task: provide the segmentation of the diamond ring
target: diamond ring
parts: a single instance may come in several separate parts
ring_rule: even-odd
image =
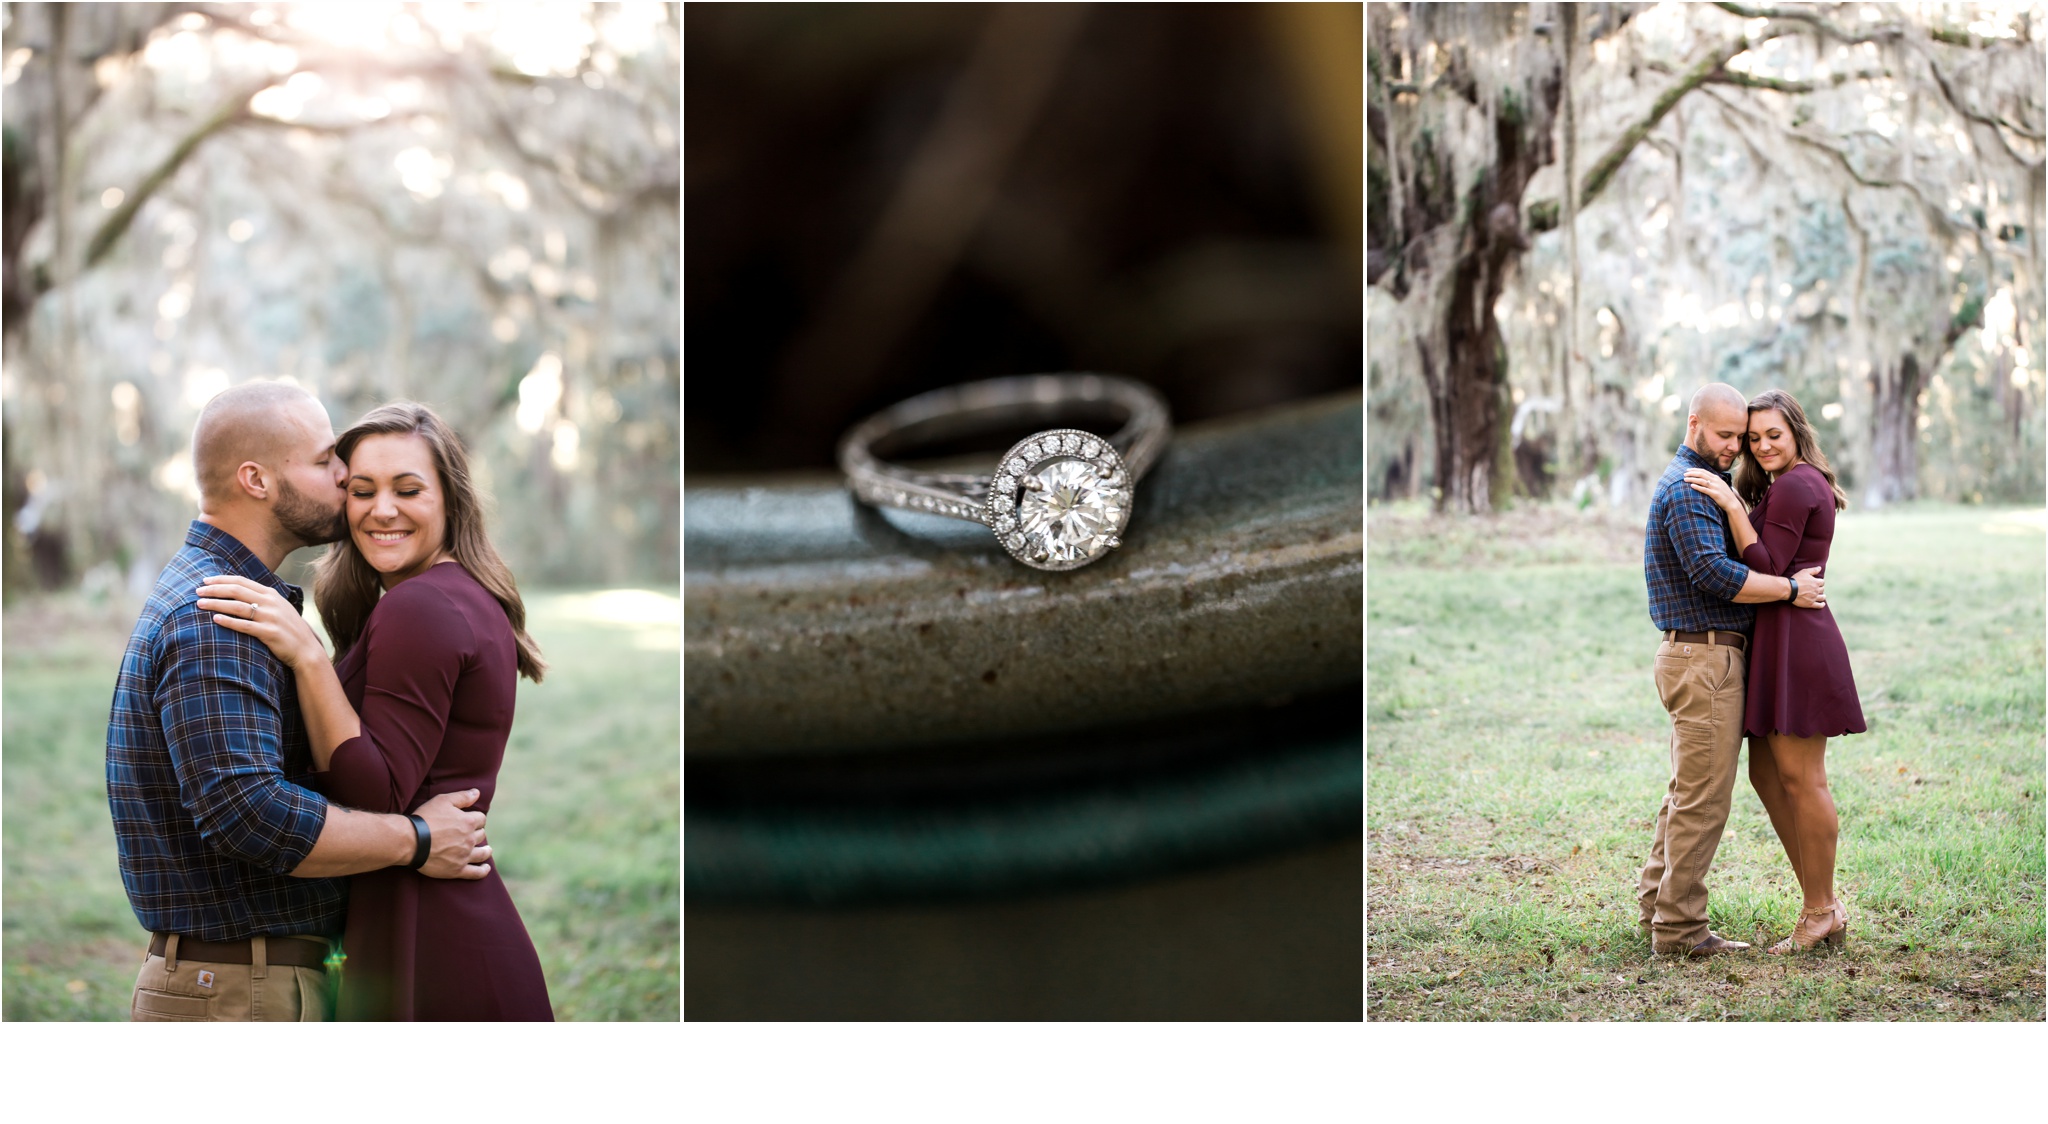
[[[842,437],[837,458],[855,497],[866,503],[959,518],[989,526],[1004,550],[1021,563],[1043,570],[1072,570],[1098,559],[1119,546],[1131,513],[1135,484],[1157,459],[1172,435],[1166,401],[1154,389],[1128,379],[1094,374],[1063,374],[1002,378],[950,387],[918,395],[865,419]],[[1077,415],[1117,415],[1122,427],[1106,437],[1081,428],[1059,427],[1034,433],[1008,448],[991,474],[923,473],[882,459],[916,445],[932,444],[1019,424],[1048,424]]]

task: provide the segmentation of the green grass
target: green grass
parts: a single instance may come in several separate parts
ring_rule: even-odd
[[[1842,824],[1836,883],[1852,924],[1846,953],[1778,958],[1753,952],[1694,963],[1652,957],[1636,925],[1635,883],[1668,774],[1667,721],[1650,679],[1656,635],[1647,615],[1638,530],[1555,510],[1451,525],[1404,510],[1373,511],[1368,532],[1368,1012],[1371,1019],[1532,1020],[2041,1020],[2044,1015],[2044,527],[2043,511],[1920,508],[1841,517],[1828,573],[1829,599],[1847,643],[1870,732],[1829,741],[1828,769]],[[1744,773],[1709,881],[1711,925],[1727,936],[1767,944],[1787,934],[1800,906],[1796,880]]]
[[[528,594],[529,626],[552,666],[543,685],[520,681],[517,713],[489,826],[501,869],[540,956],[558,1020],[674,1020],[679,1018],[679,605],[673,592],[611,591],[597,594]],[[132,619],[107,608],[71,598],[24,603],[6,612],[4,672],[4,959],[0,959],[0,995],[7,1020],[125,1020],[143,938],[119,880],[104,781],[104,739],[116,668]]]

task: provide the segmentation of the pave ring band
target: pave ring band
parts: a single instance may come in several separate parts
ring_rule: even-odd
[[[1131,512],[1134,484],[1154,464],[1171,437],[1170,415],[1164,399],[1150,387],[1128,379],[1097,374],[1061,374],[1002,378],[947,387],[913,397],[857,423],[839,442],[838,461],[853,494],[863,502],[963,519],[988,526],[1011,557],[1040,570],[1070,570],[1090,563],[1118,546]],[[1123,426],[1108,437],[1073,427],[1048,428],[1014,444],[1002,455],[993,474],[924,473],[882,460],[876,453],[949,440],[1005,426],[1053,423],[1082,412],[1121,414]]]

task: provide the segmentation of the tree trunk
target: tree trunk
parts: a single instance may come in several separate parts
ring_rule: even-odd
[[[1493,310],[1518,260],[1532,247],[1523,219],[1523,195],[1533,174],[1554,161],[1553,133],[1563,90],[1562,60],[1551,23],[1534,24],[1525,5],[1416,5],[1403,10],[1381,5],[1370,13],[1374,49],[1369,60],[1374,96],[1368,119],[1368,255],[1370,276],[1401,305],[1403,362],[1424,383],[1429,399],[1435,440],[1435,510],[1466,515],[1504,506],[1515,484],[1505,343]]]
[[[1967,300],[1951,317],[1929,362],[1924,367],[1910,348],[1902,349],[1896,369],[1873,367],[1869,379],[1873,405],[1872,418],[1873,483],[1866,494],[1866,506],[1873,507],[1918,497],[1920,398],[1927,372],[1939,369],[1965,331],[1983,326],[1984,299],[1981,293]],[[1994,360],[1994,370],[2005,369]],[[1867,236],[1863,254],[1868,254]]]
[[[1917,498],[1919,398],[1923,372],[1914,354],[1905,351],[1894,368],[1874,367],[1869,377],[1873,403],[1872,422],[1872,480],[1866,494],[1866,505],[1874,507]]]
[[[1491,308],[1500,291],[1499,266],[1474,253],[1459,261],[1453,299],[1444,307],[1443,334],[1447,353],[1438,360],[1423,346],[1422,363],[1431,397],[1436,439],[1436,511],[1467,514],[1489,511],[1505,503],[1508,496],[1505,449],[1510,408],[1504,345]]]
[[[2022,438],[2023,425],[2029,412],[2026,389],[2021,385],[2016,385],[2011,378],[2016,365],[2011,350],[2002,348],[1994,358],[1990,376],[1998,390],[1998,400],[2006,425],[2005,438],[2016,445]]]
[[[1554,69],[1533,82],[1531,105],[1504,104],[1494,122],[1497,160],[1459,203],[1460,230],[1448,299],[1437,310],[1443,355],[1430,354],[1430,344],[1419,340],[1423,372],[1430,392],[1437,447],[1437,511],[1461,514],[1489,511],[1505,505],[1512,489],[1513,465],[1507,426],[1511,416],[1505,343],[1493,311],[1509,275],[1531,244],[1522,226],[1521,199],[1529,178],[1553,160],[1552,125],[1561,93],[1561,75]]]

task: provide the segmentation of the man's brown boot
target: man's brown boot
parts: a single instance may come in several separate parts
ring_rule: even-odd
[[[1656,955],[1684,955],[1694,958],[1702,958],[1719,954],[1748,950],[1752,946],[1745,942],[1730,940],[1710,931],[1706,939],[1689,947],[1681,945],[1652,945]]]

